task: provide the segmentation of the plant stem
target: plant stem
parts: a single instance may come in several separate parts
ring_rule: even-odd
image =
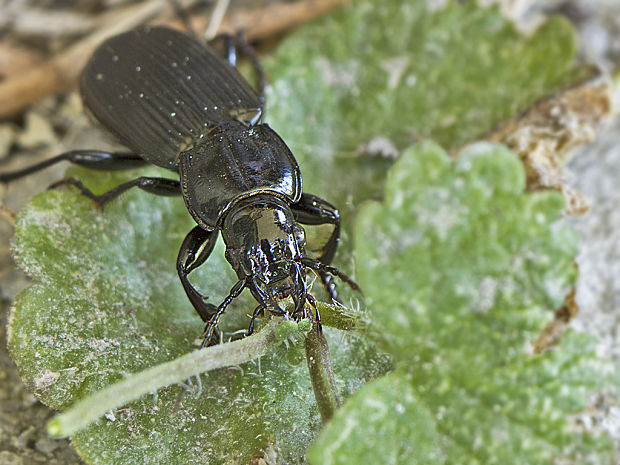
[[[335,386],[328,345],[322,331],[318,330],[316,321],[311,310],[309,314],[312,324],[312,329],[307,335],[305,341],[306,356],[309,372],[314,393],[321,416],[324,423],[330,419],[339,405],[339,402]]]
[[[367,329],[368,324],[362,315],[349,309],[336,304],[328,304],[321,302],[317,302],[317,306],[320,313],[323,326],[327,326],[342,330],[348,331],[350,330],[363,331]]]
[[[253,336],[232,342],[194,351],[169,362],[155,366],[133,375],[98,392],[80,401],[63,413],[58,415],[48,422],[47,429],[50,435],[56,437],[65,437],[73,434],[86,426],[110,410],[119,407],[139,398],[143,395],[169,385],[183,381],[192,376],[211,370],[248,362],[266,354],[269,348],[277,342],[275,334],[279,321],[274,319],[266,324],[262,329]]]

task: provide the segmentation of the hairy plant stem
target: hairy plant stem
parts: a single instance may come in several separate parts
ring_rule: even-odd
[[[63,413],[58,415],[48,422],[47,427],[48,433],[56,438],[69,436],[84,428],[110,410],[124,405],[150,392],[154,392],[163,387],[184,381],[192,376],[216,369],[245,363],[262,356],[272,347],[299,330],[296,324],[275,319],[266,324],[261,330],[251,337],[201,350],[194,351],[176,359],[150,368],[135,374],[80,401]],[[328,347],[322,332],[317,331],[313,314],[311,319],[313,327],[306,336],[305,345],[310,376],[315,395],[323,421],[327,421],[339,405],[334,384]],[[347,328],[363,324],[344,312],[334,312],[333,307],[320,305],[323,309],[329,324],[336,327]]]
[[[276,329],[281,320],[274,319],[266,324],[261,330],[252,336],[234,342],[218,345],[201,350],[197,350],[171,361],[155,366],[133,375],[98,392],[78,402],[66,411],[50,420],[47,425],[48,433],[56,438],[69,436],[82,429],[110,410],[124,405],[148,393],[169,385],[181,382],[192,376],[211,370],[245,363],[264,355],[274,345],[281,342],[276,335]]]
[[[339,402],[335,386],[328,345],[322,331],[318,330],[317,323],[312,311],[310,311],[309,315],[312,322],[312,329],[306,336],[305,341],[306,357],[312,386],[319,410],[324,423],[328,421],[333,415],[339,405]]]

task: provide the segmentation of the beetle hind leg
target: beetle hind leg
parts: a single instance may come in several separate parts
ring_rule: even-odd
[[[97,195],[84,186],[80,180],[73,178],[66,178],[58,181],[49,186],[49,189],[54,189],[64,185],[71,185],[75,187],[86,197],[93,201],[97,207],[101,207],[133,187],[137,187],[145,191],[156,195],[167,196],[176,196],[182,194],[180,181],[171,179],[155,177],[145,177],[143,176],[121,184],[112,189],[101,194]]]
[[[238,51],[250,61],[255,75],[255,89],[260,99],[264,99],[264,92],[267,82],[266,73],[262,67],[255,51],[243,31],[239,31],[235,34],[223,33],[217,35],[209,41],[209,45],[217,49],[219,44],[223,45],[225,57],[230,66],[237,67],[237,53]]]

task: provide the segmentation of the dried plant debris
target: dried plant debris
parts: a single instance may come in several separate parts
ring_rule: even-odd
[[[536,103],[524,113],[505,122],[487,136],[487,140],[505,143],[518,154],[525,166],[528,190],[554,189],[562,192],[566,202],[566,212],[570,215],[580,215],[588,211],[588,202],[582,194],[567,184],[564,171],[564,166],[576,148],[593,141],[598,132],[611,113],[611,84],[602,78],[597,78],[575,86]]]
[[[24,69],[26,69],[39,63],[43,60],[43,54],[40,52],[32,48],[23,46],[9,41],[0,42],[0,79],[5,79],[9,76],[15,74]]]
[[[575,298],[575,288],[571,288],[562,306],[554,312],[554,320],[545,327],[538,338],[532,344],[533,352],[537,354],[541,353],[555,346],[563,335],[569,324],[579,312],[579,308]]]
[[[109,37],[145,23],[164,23],[182,28],[182,24],[172,11],[171,2],[156,0],[144,0],[140,2],[115,2],[114,7],[99,11],[100,5],[91,7],[95,12],[89,16],[85,13],[35,9],[26,9],[27,15],[15,13],[25,9],[15,2],[0,15],[0,27],[10,30],[12,34],[22,41],[36,40],[36,48],[45,49],[48,60],[20,69],[13,68],[5,80],[0,83],[0,119],[13,117],[29,105],[46,95],[65,92],[73,89],[86,60],[97,45]],[[249,39],[260,39],[271,38],[313,19],[344,3],[348,0],[301,0],[295,2],[275,1],[257,7],[256,2],[236,2],[236,8],[230,8],[218,31],[232,32],[244,30]],[[208,23],[209,9],[198,5],[196,15],[192,15],[192,24],[197,31],[203,30]],[[194,0],[175,0],[183,9],[199,3]],[[38,26],[47,16],[48,21],[45,26]],[[62,27],[63,23],[67,25],[66,31]]]

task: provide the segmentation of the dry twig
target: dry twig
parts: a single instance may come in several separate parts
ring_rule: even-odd
[[[88,58],[96,46],[107,38],[157,18],[169,10],[169,3],[165,0],[146,0],[142,3],[111,11],[101,18],[99,28],[53,58],[13,76],[0,83],[0,119],[5,119],[18,113],[31,103],[49,94],[65,92],[75,87],[80,73]],[[321,15],[337,6],[345,4],[349,0],[308,0],[289,4],[277,4],[259,9],[245,9],[229,12],[222,22],[219,32],[233,32],[244,30],[248,39],[253,40],[266,38],[278,34]],[[179,23],[160,19],[154,22],[180,27]],[[196,25],[202,29],[208,24],[205,18],[196,21]],[[179,0],[185,8],[195,0]]]

